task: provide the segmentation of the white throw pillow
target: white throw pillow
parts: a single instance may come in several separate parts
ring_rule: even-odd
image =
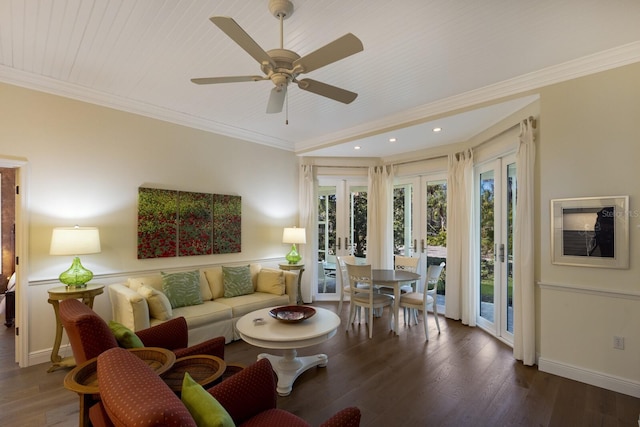
[[[284,295],[285,291],[284,275],[282,270],[263,268],[257,275],[257,283],[256,290],[259,292],[263,292],[278,295]]]
[[[137,292],[146,299],[149,309],[151,317],[161,320],[170,320],[173,316],[172,308],[169,300],[164,294],[144,284],[138,287]]]

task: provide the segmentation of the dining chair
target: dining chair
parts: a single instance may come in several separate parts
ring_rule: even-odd
[[[404,309],[404,319],[405,325],[411,321],[409,319],[414,318],[417,325],[418,322],[417,317],[417,310],[423,311],[424,319],[423,325],[427,342],[429,339],[427,317],[430,307],[433,311],[438,331],[440,334],[440,330],[436,300],[437,284],[445,263],[443,262],[438,265],[432,265],[428,267],[423,292],[413,292],[405,293],[400,296],[399,306]]]
[[[339,272],[340,278],[340,297],[338,309],[338,314],[340,314],[342,310],[342,307],[345,296],[345,294],[350,294],[350,290],[349,279],[348,277],[346,263],[352,264],[356,263],[355,257],[351,255],[344,256],[336,256],[337,268]]]
[[[394,303],[394,299],[391,295],[382,294],[376,291],[372,285],[372,270],[370,264],[358,265],[346,263],[348,277],[350,288],[350,308],[349,321],[347,327],[348,331],[349,325],[353,323],[356,312],[356,308],[365,308],[365,317],[369,330],[369,338],[372,338],[374,311],[376,309],[382,309],[386,306],[390,306]]]
[[[397,270],[409,271],[410,272],[417,273],[420,260],[420,258],[418,257],[395,255],[394,258],[394,269]],[[405,293],[417,291],[417,285],[416,281],[411,283],[406,283],[400,287],[400,292]],[[393,294],[393,289],[388,287],[382,286],[377,286],[380,292],[389,294]]]

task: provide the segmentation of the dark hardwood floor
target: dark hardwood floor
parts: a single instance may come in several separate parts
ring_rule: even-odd
[[[300,356],[322,352],[330,355],[327,368],[314,368],[298,377],[290,396],[278,398],[278,406],[302,417],[315,426],[343,407],[357,406],[363,411],[361,426],[637,426],[640,413],[640,399],[541,372],[534,367],[526,367],[514,360],[510,348],[477,328],[468,328],[458,322],[440,318],[442,333],[438,337],[432,315],[429,319],[431,341],[425,342],[422,326],[402,327],[400,337],[391,336],[388,326],[388,312],[374,321],[373,339],[368,340],[365,324],[351,326],[347,334],[342,326],[336,336],[323,344],[299,350]],[[21,369],[13,363],[13,329],[2,327],[0,343],[0,426],[78,426],[78,397],[61,386],[66,370],[47,373],[48,363]],[[226,347],[226,361],[251,364],[262,350],[238,340]],[[318,306],[335,310],[338,303],[317,303]],[[341,317],[346,323],[348,310],[347,303]]]

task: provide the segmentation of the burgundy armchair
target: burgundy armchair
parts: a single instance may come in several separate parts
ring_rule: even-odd
[[[90,418],[93,426],[195,426],[196,424],[191,415],[180,399],[143,361],[124,349],[117,348],[105,351],[98,357],[97,371],[101,400],[90,409]],[[268,359],[262,359],[207,390],[227,411],[237,426],[311,427],[306,421],[289,412],[276,408],[277,395],[275,375]],[[359,427],[361,413],[357,407],[349,407],[340,411],[323,423],[320,427]]]
[[[68,299],[60,302],[59,309],[60,319],[69,339],[76,363],[80,364],[99,355],[109,349],[119,346],[117,340],[106,322],[88,306],[76,299]],[[177,317],[155,326],[135,332],[146,347],[162,347],[173,351],[177,358],[199,354],[214,355],[224,360],[224,349],[225,341],[224,337],[217,337],[196,345],[188,347],[188,331],[186,321],[183,317]]]

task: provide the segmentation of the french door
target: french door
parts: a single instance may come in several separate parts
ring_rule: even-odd
[[[476,296],[476,321],[479,326],[510,343],[513,343],[513,233],[515,221],[516,185],[516,175],[515,156],[507,156],[476,167],[476,228],[478,232],[478,260]]]
[[[422,277],[425,277],[428,266],[446,261],[446,218],[447,214],[446,203],[446,176],[442,175],[429,176],[398,181],[394,186],[393,226],[394,232],[394,254],[406,256],[420,256],[421,261],[418,270]],[[443,273],[438,287],[437,304],[444,307],[445,299],[445,286],[444,281],[445,273]]]
[[[323,267],[329,275],[336,270],[336,256],[347,255],[353,255],[357,258],[366,258],[367,246],[367,186],[366,182],[351,180],[328,180],[320,179],[318,190],[318,262],[323,262]],[[314,288],[318,294],[339,294],[335,286],[319,286]],[[334,283],[339,280],[339,274],[334,274]]]

